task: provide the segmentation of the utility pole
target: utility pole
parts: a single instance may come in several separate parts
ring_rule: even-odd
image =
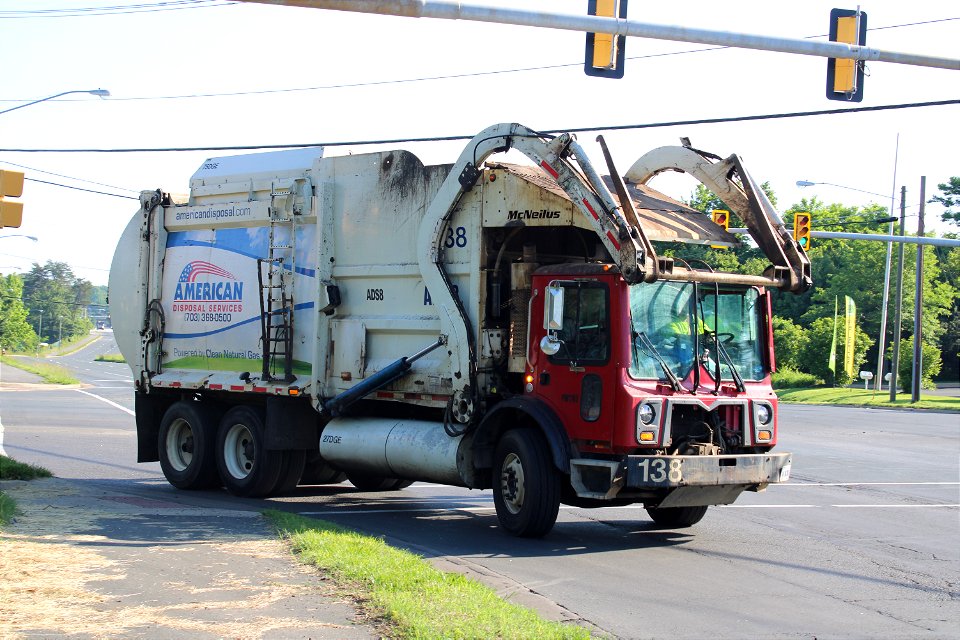
[[[922,295],[923,273],[923,245],[918,245],[917,249],[915,287],[915,303],[914,332],[911,403],[919,402],[922,373]],[[925,176],[921,176],[920,191],[920,201],[918,231],[918,237],[924,237],[925,193]]]
[[[895,318],[893,328],[893,335],[894,339],[891,369],[891,378],[889,390],[891,404],[896,401],[898,381],[900,343],[901,337],[902,303],[904,260],[904,243],[900,242],[898,246],[898,257]],[[901,190],[900,235],[904,236],[905,232],[906,187],[902,185]]]
[[[889,297],[889,292],[891,269],[891,262],[893,243],[888,241],[886,251],[884,279],[882,298],[881,324],[878,342],[878,359],[875,389],[882,392],[884,363],[884,352],[886,337]],[[891,206],[889,211],[890,221],[888,229],[888,235],[893,235],[894,225],[893,211],[895,206],[896,184],[896,178],[899,144],[899,134],[898,132],[895,153],[893,183],[891,195]]]

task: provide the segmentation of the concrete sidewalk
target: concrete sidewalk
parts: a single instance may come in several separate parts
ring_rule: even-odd
[[[111,488],[107,482],[54,479],[0,482],[0,489],[15,500],[21,513],[0,535],[0,638],[198,638],[323,638],[355,639],[380,637],[372,623],[359,618],[353,602],[315,569],[299,564],[259,512],[201,508],[129,494]]]

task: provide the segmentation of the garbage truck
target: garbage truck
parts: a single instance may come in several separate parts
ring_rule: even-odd
[[[769,378],[775,367],[771,318],[771,291],[802,292],[811,286],[809,259],[736,154],[723,158],[688,145],[662,147],[644,154],[621,176],[601,136],[607,174],[594,168],[573,134],[545,135],[514,122],[490,126],[470,140],[455,163],[426,166],[411,152],[397,150],[329,157],[318,147],[207,159],[191,178],[189,196],[180,198],[158,189],[141,192],[139,209],[121,234],[108,282],[116,344],[133,371],[138,462],[159,461],[167,481],[181,490],[221,487],[238,496],[266,497],[307,485],[350,482],[360,491],[387,492],[421,481],[492,491],[498,520],[509,534],[539,538],[554,528],[560,503],[588,508],[640,503],[659,527],[690,527],[712,506],[732,503],[744,491],[758,491],[790,477],[791,454],[776,451],[779,406]],[[732,209],[771,264],[762,274],[729,273],[657,253],[663,241],[735,246],[740,240],[706,216],[646,185],[663,171],[682,171],[696,178]]]

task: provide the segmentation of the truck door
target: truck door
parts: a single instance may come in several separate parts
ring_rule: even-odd
[[[610,290],[606,283],[593,280],[552,281],[550,287],[560,287],[563,291],[561,326],[550,332],[559,340],[559,348],[554,355],[538,354],[539,370],[538,392],[555,410],[563,421],[571,438],[595,442],[600,446],[608,445],[611,439],[614,420],[614,381],[610,375],[611,337]],[[556,320],[560,320],[561,314],[557,313]]]

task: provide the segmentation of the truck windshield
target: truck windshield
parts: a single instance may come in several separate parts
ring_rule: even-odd
[[[718,292],[716,286],[666,281],[651,284],[643,283],[630,286],[630,302],[634,344],[629,374],[635,379],[664,378],[664,364],[678,378],[683,379],[689,374],[698,355],[710,376],[714,376],[719,358],[721,380],[735,379],[733,366],[745,380],[760,380],[766,375],[761,350],[758,293],[756,289],[743,287],[721,287]],[[726,352],[726,356],[717,353],[715,341],[719,341]]]

